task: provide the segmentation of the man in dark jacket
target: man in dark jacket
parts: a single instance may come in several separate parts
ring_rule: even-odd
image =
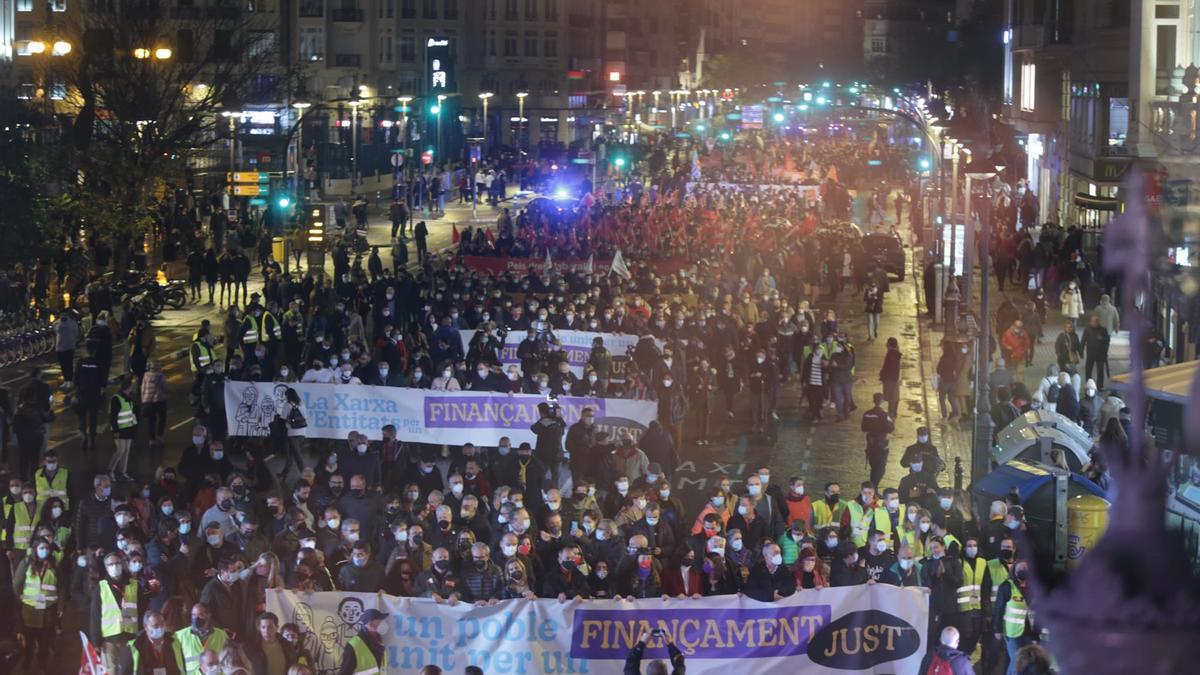
[[[384,575],[384,569],[371,553],[370,544],[366,541],[358,541],[353,546],[350,559],[342,564],[337,572],[337,586],[341,591],[370,593],[378,591],[382,587]]]
[[[240,563],[237,558],[229,557],[219,561],[217,565],[217,574],[204,586],[199,601],[209,607],[212,626],[223,629],[234,636],[243,633],[244,624],[247,619],[244,609],[244,597],[243,582],[239,579]]]
[[[470,567],[465,567],[462,576],[462,588],[463,600],[481,605],[498,600],[501,592],[505,587],[505,580],[502,571],[490,559],[490,547],[485,542],[475,542],[470,548],[471,562]]]
[[[107,552],[115,549],[116,526],[110,497],[111,491],[111,480],[107,475],[101,474],[94,477],[93,481],[94,491],[79,503],[74,530],[77,551],[91,551],[99,548]]]
[[[133,675],[182,675],[184,671],[183,664],[173,648],[173,632],[166,630],[165,620],[159,612],[151,610],[144,615],[143,624],[144,628],[129,643],[129,649],[124,651],[121,672]]]
[[[563,433],[565,429],[565,424],[560,415],[558,406],[543,402],[538,404],[540,418],[529,428],[537,437],[535,449],[535,456],[551,471],[551,478],[555,486],[559,485],[559,476],[563,455]]]
[[[594,424],[595,420],[594,408],[587,407],[583,409],[579,421],[569,427],[565,441],[565,448],[573,478],[577,481],[598,478],[596,463],[591,455],[591,450],[597,443],[597,435]]]
[[[644,632],[639,636],[639,640],[627,657],[622,675],[641,675],[641,663],[646,645],[651,636],[650,632]],[[669,634],[655,637],[666,642],[672,668],[669,675],[684,675],[686,671],[684,656],[671,639]],[[668,675],[667,664],[659,659],[651,663],[645,675]]]
[[[762,549],[763,558],[751,568],[744,592],[747,596],[762,602],[771,602],[794,594],[796,589],[795,578],[791,570],[784,566],[780,547],[772,542],[764,545]]]
[[[888,435],[894,431],[894,421],[882,407],[884,400],[882,392],[873,395],[874,407],[866,411],[863,416],[860,430],[866,434],[866,454],[870,469],[870,481],[877,486],[885,473],[889,451],[888,444]]]
[[[285,669],[289,668],[296,663],[297,657],[294,647],[279,635],[279,618],[272,612],[264,612],[257,617],[254,628],[256,633],[252,638],[246,641],[245,648],[246,656],[250,663],[252,673],[270,673],[268,666],[273,655],[278,662],[280,658]]]
[[[561,600],[580,598],[588,599],[591,595],[590,585],[585,574],[578,569],[578,563],[582,558],[579,548],[573,544],[569,544],[561,548],[557,556],[558,563],[554,568],[546,570],[540,597],[547,598],[557,598]]]

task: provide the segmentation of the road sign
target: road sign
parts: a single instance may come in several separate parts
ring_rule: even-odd
[[[404,159],[404,155],[399,151],[395,151],[397,152],[392,153],[390,160],[391,166],[395,168],[399,168],[403,165]]]
[[[257,196],[267,194],[266,190],[262,188],[257,184],[235,184],[233,187],[233,196]]]
[[[266,172],[228,172],[227,179],[233,183],[264,183],[269,181],[269,174]]]

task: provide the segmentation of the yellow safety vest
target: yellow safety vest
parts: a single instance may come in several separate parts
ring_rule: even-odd
[[[44,467],[35,471],[35,487],[37,494],[37,504],[39,513],[43,505],[49,498],[57,497],[64,503],[64,511],[69,509],[69,501],[67,495],[68,478],[69,473],[66,469],[59,467],[55,473],[54,478],[50,480],[46,479]]]
[[[183,666],[178,646],[173,640],[172,636],[169,632],[164,634],[163,643],[164,649],[169,650],[175,659],[178,670],[182,673],[186,673]],[[135,645],[137,637],[129,639],[128,647],[131,653],[132,659],[132,673],[138,673],[139,653]]]
[[[925,551],[920,530],[915,528],[901,527],[899,530],[900,546],[908,545],[913,553],[915,559],[920,559],[925,557]]]
[[[878,506],[866,511],[860,502],[856,499],[847,504],[847,509],[850,513],[851,538],[856,547],[862,547],[867,543],[872,518],[876,523],[876,529],[884,531],[878,524],[881,520],[885,522],[887,526],[886,532],[890,533],[891,527],[886,508]]]
[[[122,597],[119,604],[112,592],[111,585],[108,580],[100,580],[101,609],[101,638],[113,637],[124,633],[132,635],[138,631],[138,586],[136,581],[130,581],[125,584]]]
[[[191,364],[191,369],[194,374],[198,372],[212,363],[215,357],[215,353],[211,346],[197,339],[193,344],[194,357]]]
[[[183,665],[183,672],[188,673],[198,672],[200,656],[207,648],[219,654],[223,651],[228,641],[228,635],[223,629],[214,628],[206,640],[202,642],[192,629],[188,628],[174,633],[174,640],[176,657]]]
[[[1026,623],[1029,613],[1028,607],[1024,597],[1014,581],[1010,579],[1005,582],[1011,586],[1011,595],[1006,605],[1004,615],[1004,635],[1009,638],[1020,638],[1026,631]]]
[[[386,672],[387,668],[387,653],[384,649],[382,661],[377,661],[371,651],[362,639],[356,635],[349,640],[348,645],[353,649],[355,657],[355,666],[354,675],[374,675]]]
[[[117,421],[118,429],[122,430],[134,427],[137,423],[137,418],[134,412],[132,402],[123,395],[118,393],[116,396],[120,407],[118,412]]]
[[[987,560],[987,571],[992,584],[990,595],[990,602],[993,606],[996,601],[999,587],[1009,579],[1009,574],[1008,569],[1001,560],[997,559]]]
[[[58,600],[55,574],[53,565],[47,565],[44,574],[39,578],[34,569],[36,561],[30,560],[27,570],[21,598],[23,604],[36,610],[44,610],[54,605]]]
[[[262,319],[260,339],[264,341],[273,340],[277,341],[282,339],[282,328],[280,322],[268,311],[264,311]]]
[[[28,550],[35,529],[36,515],[36,508],[34,516],[30,516],[27,508],[23,502],[14,506],[11,513],[13,525],[13,548],[16,550]]]
[[[3,500],[3,518],[5,523],[9,522],[14,505],[7,500]],[[6,543],[9,537],[7,527],[0,527],[0,543]]]
[[[986,563],[982,558],[976,557],[973,564],[964,558],[962,564],[963,570],[962,583],[957,590],[957,604],[960,611],[980,610],[982,608],[981,597],[982,582],[986,571]]]
[[[813,527],[814,531],[819,530],[824,527],[839,525],[842,514],[846,508],[847,502],[843,500],[839,500],[835,506],[831,509],[825,500],[821,499],[812,501],[813,523]]]
[[[246,327],[243,333],[243,344],[256,344],[259,340],[259,324],[256,318],[252,315],[247,315],[246,320]]]

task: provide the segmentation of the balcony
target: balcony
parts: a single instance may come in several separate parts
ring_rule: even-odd
[[[1194,64],[1187,67],[1175,67],[1170,82],[1170,94],[1164,99],[1150,102],[1150,131],[1159,152],[1164,155],[1175,155],[1194,154],[1200,151],[1200,94],[1194,93],[1200,85],[1200,67]]]
[[[335,67],[354,68],[360,67],[361,59],[361,55],[357,54],[348,54],[340,53],[334,55],[334,59],[333,64]]]
[[[364,17],[364,13],[362,9],[356,8],[332,8],[332,19],[336,22],[362,22]]]

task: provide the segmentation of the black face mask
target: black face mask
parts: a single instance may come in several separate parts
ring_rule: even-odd
[[[449,561],[444,560],[434,561],[434,567],[437,571],[441,573],[445,573],[449,569],[450,565]]]
[[[488,560],[481,560],[479,561],[474,561],[474,565],[476,569],[482,571],[486,569],[488,565]]]
[[[837,504],[840,500],[840,495],[837,494],[833,495],[828,495],[825,499],[828,505],[832,506]]]
[[[220,502],[219,507],[223,510],[230,510],[233,506],[233,501],[230,499],[225,499]]]
[[[999,559],[1004,562],[1011,562],[1014,557],[1014,552],[1010,550],[1001,550],[999,553]]]
[[[356,488],[351,490],[351,494],[356,497],[361,497],[365,494],[365,490],[362,488]]]

